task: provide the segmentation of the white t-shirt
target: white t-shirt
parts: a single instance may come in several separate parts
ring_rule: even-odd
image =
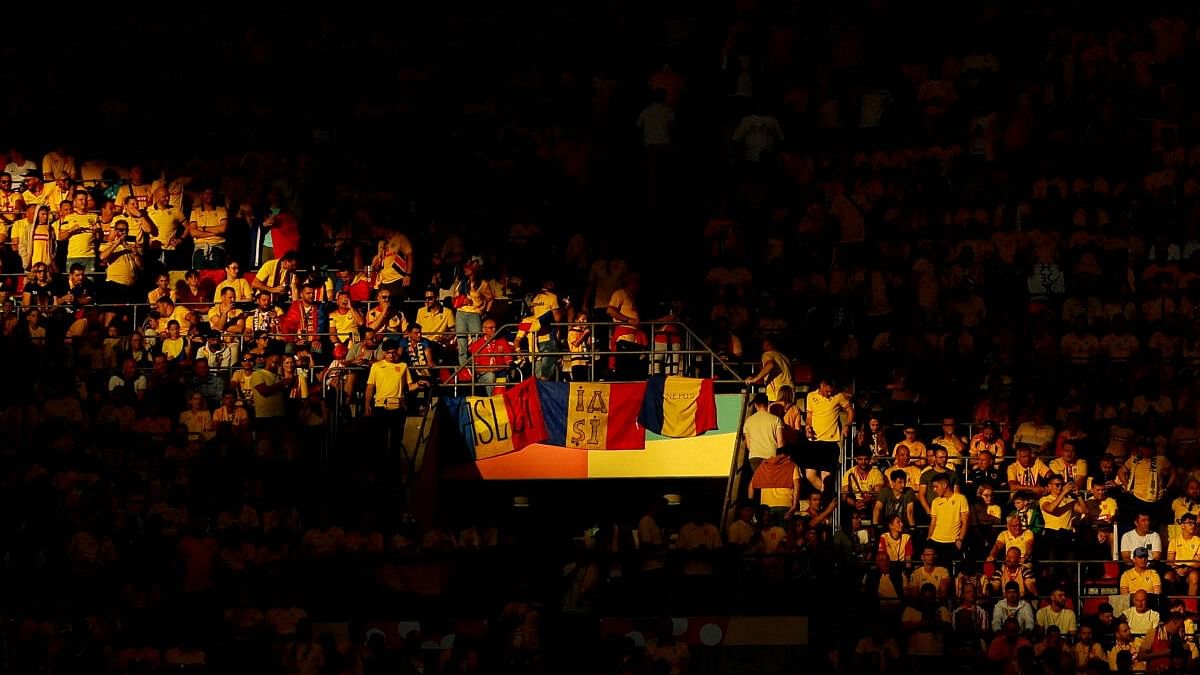
[[[779,417],[767,411],[757,411],[746,419],[743,430],[750,458],[768,459],[776,455],[777,445],[776,440],[782,433],[782,422]]]
[[[670,125],[674,120],[674,113],[669,107],[662,103],[655,102],[643,109],[638,118],[637,125],[643,130],[643,141],[645,146],[667,144],[671,144]]]
[[[1165,550],[1162,545],[1160,536],[1157,532],[1152,531],[1145,535],[1139,535],[1136,530],[1131,530],[1122,536],[1120,544],[1120,551],[1123,553],[1128,552],[1131,554],[1137,547],[1144,547],[1152,553],[1157,550],[1160,554],[1160,558],[1164,558]]]
[[[752,162],[759,161],[763,153],[773,149],[777,142],[784,139],[784,135],[777,119],[773,116],[752,114],[743,118],[733,133],[732,139],[743,144],[744,160]]]

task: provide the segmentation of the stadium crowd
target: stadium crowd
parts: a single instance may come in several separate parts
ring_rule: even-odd
[[[711,646],[690,645],[666,623],[649,639],[598,636],[595,618],[740,612],[811,614],[809,648],[783,666],[798,671],[1186,672],[1200,665],[1194,630],[1200,586],[1200,435],[1195,378],[1200,359],[1200,150],[1193,64],[1200,23],[1188,4],[862,3],[737,2],[720,11],[614,2],[600,12],[554,5],[533,19],[507,10],[393,9],[392,22],[323,10],[280,27],[260,16],[216,45],[217,63],[254,65],[217,82],[207,61],[182,63],[203,87],[254,94],[198,96],[185,128],[211,125],[170,152],[124,130],[93,137],[52,117],[12,141],[0,179],[0,335],[8,385],[0,394],[5,509],[0,524],[4,667],[12,672],[538,672],[671,673],[722,669]],[[445,382],[493,388],[515,377],[638,379],[652,372],[700,372],[695,360],[665,356],[681,340],[671,321],[694,329],[757,393],[745,421],[745,497],[729,512],[607,500],[586,522],[536,521],[527,509],[501,509],[463,485],[443,486],[434,516],[418,519],[413,459],[399,437]],[[78,107],[127,131],[162,102],[104,95]],[[324,85],[322,109],[294,97]],[[251,116],[262,137],[234,133]],[[200,21],[187,34],[222,30]]]

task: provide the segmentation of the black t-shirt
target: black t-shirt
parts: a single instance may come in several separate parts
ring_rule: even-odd
[[[916,498],[914,491],[906,486],[900,495],[896,495],[891,486],[885,486],[879,491],[877,498],[882,505],[881,521],[880,525],[886,525],[892,516],[898,515],[903,519],[907,510],[907,504],[914,502]]]
[[[30,294],[30,304],[37,305],[48,305],[53,304],[54,298],[54,292],[53,283],[43,283],[35,281],[27,281],[22,292]]]

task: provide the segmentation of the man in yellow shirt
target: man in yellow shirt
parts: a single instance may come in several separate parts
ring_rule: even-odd
[[[141,211],[153,226],[154,231],[151,240],[151,249],[171,267],[171,261],[166,259],[172,257],[180,242],[185,221],[181,211],[168,203],[167,193],[164,188],[153,192],[153,203]],[[132,201],[136,204],[136,197],[128,197],[126,201]],[[135,205],[126,203],[127,209]]]
[[[413,388],[421,388],[427,386],[427,382],[414,380],[407,364],[402,361],[399,341],[387,338],[382,345],[384,360],[373,363],[369,371],[364,398],[366,417],[380,417],[387,438],[385,447],[389,449],[399,448],[404,452],[402,444],[406,409],[406,398]]]
[[[156,304],[156,309],[159,315],[156,331],[161,335],[165,335],[169,322],[173,320],[178,321],[181,333],[186,335],[191,326],[191,322],[189,318],[190,313],[184,306],[175,304],[173,300],[168,297],[160,297]]]
[[[1157,453],[1154,448],[1152,439],[1139,438],[1136,443],[1136,451],[1118,471],[1118,481],[1132,497],[1137,509],[1152,512],[1157,512],[1158,505],[1175,482],[1176,474],[1166,456]]]
[[[1051,461],[1048,467],[1051,473],[1059,475],[1068,483],[1073,483],[1078,490],[1085,490],[1088,469],[1086,461],[1077,457],[1077,449],[1073,441],[1067,441],[1063,443],[1061,456]]]
[[[1192,513],[1184,513],[1179,520],[1180,536],[1170,538],[1167,559],[1171,568],[1167,575],[1167,582],[1186,582],[1188,595],[1193,596],[1200,595],[1200,536],[1196,535],[1197,516]]]
[[[540,291],[535,295],[528,308],[529,315],[540,324],[536,339],[536,351],[541,352],[550,352],[559,351],[557,337],[561,327],[551,325],[563,322],[563,312],[553,280],[548,279],[543,283]],[[558,379],[561,357],[539,357],[535,363],[534,374],[539,380],[554,381]],[[463,352],[460,345],[460,358]]]
[[[298,280],[294,272],[297,264],[298,258],[295,252],[289,252],[280,258],[266,261],[259,269],[251,285],[254,289],[272,294],[273,300],[299,298]]]
[[[1034,458],[1032,451],[1027,445],[1017,449],[1017,456],[1016,461],[1008,466],[1007,473],[1007,478],[1012,497],[1022,491],[1028,491],[1040,496],[1045,494],[1048,490],[1043,485],[1044,480],[1049,476],[1051,470],[1038,458]]]
[[[423,332],[429,339],[438,345],[439,351],[445,352],[453,347],[455,334],[455,313],[438,302],[436,289],[428,288],[423,293],[423,306],[417,310],[415,322],[422,326]]]
[[[86,272],[90,273],[96,270],[96,250],[100,229],[95,218],[87,212],[87,193],[83,190],[77,190],[73,197],[72,212],[60,219],[58,230],[58,240],[67,242],[67,267],[77,264],[83,265]]]
[[[762,339],[762,347],[761,368],[755,375],[747,379],[746,383],[752,385],[765,384],[767,396],[771,402],[778,401],[780,389],[785,386],[793,386],[792,365],[789,359],[778,350],[773,338],[768,336]]]
[[[1044,522],[1040,540],[1044,552],[1038,555],[1038,560],[1067,560],[1072,556],[1074,548],[1073,520],[1077,505],[1083,505],[1082,497],[1078,494],[1074,482],[1068,485],[1063,477],[1056,475],[1051,475],[1048,482],[1049,493],[1038,500]]]
[[[200,194],[199,204],[190,212],[184,235],[193,238],[194,247],[191,265],[193,269],[219,269],[224,265],[225,253],[225,235],[228,223],[226,207],[214,204],[214,189],[207,186]],[[158,187],[154,192],[155,204],[166,203],[168,195],[166,187]]]
[[[930,508],[929,545],[937,549],[939,560],[946,562],[960,559],[969,518],[969,505],[964,495],[952,491],[946,476],[941,475],[934,478],[932,484],[935,496]]]
[[[818,490],[824,489],[824,480],[840,466],[842,440],[848,437],[854,418],[853,406],[848,396],[842,392],[835,393],[832,383],[828,378],[822,378],[816,391],[809,393],[806,398],[806,408],[808,412],[806,423],[806,435],[809,441],[808,458],[800,464],[806,467],[806,476]]]
[[[348,291],[342,290],[337,295],[337,308],[328,315],[330,333],[332,342],[347,344],[358,335],[360,327],[365,324],[362,314],[354,308]]]
[[[106,303],[120,303],[135,302],[137,293],[135,286],[137,272],[142,268],[142,258],[139,244],[128,242],[129,223],[123,219],[118,219],[115,223],[100,251],[100,258],[106,265],[106,280],[103,298]]]
[[[842,481],[842,492],[847,505],[868,518],[873,511],[874,502],[878,493],[884,486],[884,479],[882,473],[870,464],[871,456],[869,449],[861,447],[855,451],[855,465],[845,472]]]

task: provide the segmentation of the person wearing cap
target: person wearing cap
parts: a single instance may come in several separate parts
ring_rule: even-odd
[[[1124,595],[1135,593],[1140,590],[1158,595],[1162,593],[1161,580],[1157,572],[1149,567],[1150,553],[1145,547],[1138,547],[1132,553],[1133,567],[1121,575],[1120,582],[1120,593]]]
[[[884,485],[884,479],[882,474],[878,469],[871,465],[871,454],[868,448],[860,447],[855,450],[854,459],[854,465],[845,472],[842,479],[842,493],[846,504],[859,513],[871,514],[877,495]]]
[[[1003,599],[997,602],[993,610],[991,627],[993,631],[998,632],[1002,630],[1006,621],[1014,618],[1018,624],[1018,629],[1021,633],[1030,634],[1036,628],[1035,616],[1031,605],[1021,597],[1020,585],[1015,582],[1008,582],[1003,588]]]
[[[1196,535],[1197,517],[1194,513],[1186,512],[1180,516],[1178,523],[1180,535],[1169,539],[1167,559],[1171,567],[1166,576],[1166,582],[1175,584],[1186,583],[1187,594],[1193,596],[1200,595],[1200,535]]]
[[[407,394],[415,387],[428,386],[420,381],[414,381],[408,365],[402,361],[400,343],[393,339],[386,339],[382,346],[384,359],[371,365],[366,385],[365,402],[365,415],[370,416],[381,414],[402,417],[405,411]]]
[[[1132,498],[1137,508],[1157,512],[1161,502],[1174,483],[1177,476],[1170,462],[1165,455],[1161,454],[1155,450],[1153,440],[1146,437],[1138,437],[1135,452],[1121,467],[1118,473],[1118,481]]]
[[[1134,549],[1143,548],[1148,551],[1151,560],[1158,560],[1162,558],[1164,548],[1159,534],[1151,529],[1151,517],[1147,511],[1139,511],[1134,518],[1134,529],[1127,532],[1122,536],[1120,543],[1120,551],[1121,559],[1127,562],[1132,561]]]
[[[203,360],[207,362],[212,369],[224,372],[234,367],[237,361],[237,352],[236,343],[227,344],[222,338],[219,330],[211,329],[205,333],[206,343],[198,349],[195,356],[197,361]]]
[[[1065,589],[1061,586],[1052,590],[1049,600],[1049,604],[1039,610],[1035,618],[1038,629],[1047,632],[1051,629],[1056,629],[1064,636],[1073,636],[1077,627],[1077,618],[1075,612],[1067,606],[1067,595]]]
[[[41,171],[32,171],[25,175],[23,185],[17,181],[17,177],[14,174],[14,189],[23,189],[21,197],[26,206],[44,206],[52,208],[58,206],[52,201],[54,194],[44,186]]]

